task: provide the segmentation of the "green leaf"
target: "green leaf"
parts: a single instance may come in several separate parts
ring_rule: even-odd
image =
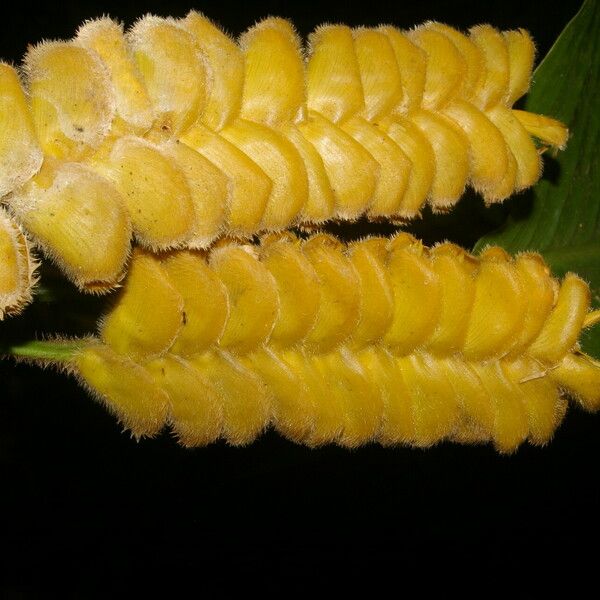
[[[590,283],[594,306],[600,306],[600,161],[598,154],[600,147],[600,1],[586,0],[579,12],[567,26],[535,72],[533,85],[525,105],[526,110],[560,119],[570,127],[570,137],[567,149],[556,157],[546,157],[544,178],[529,192],[514,199],[513,208],[506,223],[500,230],[484,236],[476,245],[476,251],[489,244],[498,244],[513,253],[523,250],[535,250],[541,253],[559,278],[569,271],[576,272]],[[600,326],[596,326],[585,334],[583,342],[585,351],[600,359]]]

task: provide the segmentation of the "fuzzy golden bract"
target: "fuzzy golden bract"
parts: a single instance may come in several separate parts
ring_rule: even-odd
[[[233,444],[248,444],[269,425],[295,441],[313,446],[333,442],[352,447],[375,441],[386,445],[403,444],[425,447],[446,439],[467,443],[491,442],[502,452],[512,452],[524,441],[542,445],[549,440],[564,415],[567,393],[588,410],[600,408],[600,365],[581,352],[577,342],[583,328],[599,322],[600,312],[590,312],[589,287],[573,273],[557,282],[538,254],[525,253],[512,257],[499,247],[490,247],[477,257],[448,242],[430,249],[405,232],[390,238],[369,238],[346,245],[329,235],[316,234],[304,241],[286,233],[265,235],[257,247],[225,239],[209,253],[177,249],[157,256],[136,249],[124,287],[100,325],[100,340],[87,346],[73,360],[86,384],[97,391],[136,435],[153,434],[160,428],[148,415],[149,405],[138,389],[138,380],[166,405],[164,418],[184,446],[202,445],[220,437]],[[119,372],[133,364],[131,377],[120,377]],[[97,376],[89,366],[102,363]],[[113,362],[117,379],[110,383]]]
[[[63,162],[47,157],[40,172],[19,190],[14,192],[10,206],[15,215],[47,255],[58,264],[71,280],[83,291],[107,291],[116,286],[121,277],[125,262],[130,252],[131,222],[121,196],[110,183],[85,164],[74,162]]]
[[[111,83],[111,87],[115,102],[116,115],[137,133],[142,134],[151,127],[154,119],[154,114],[151,102],[132,57],[131,49],[125,42],[123,29],[121,25],[108,18],[102,18],[84,23],[78,30],[75,42],[98,54],[107,68]]]
[[[37,280],[36,274],[37,262],[30,251],[29,241],[20,228],[9,215],[4,208],[0,207],[0,322],[6,315],[11,316],[20,313],[26,305],[32,301],[32,292]]]
[[[147,359],[162,355],[172,346],[182,325],[184,301],[181,295],[169,279],[165,270],[158,259],[153,254],[136,249],[133,254],[127,282],[117,297],[115,306],[102,320],[100,335],[102,340],[120,354],[125,355],[135,360]]]
[[[32,117],[16,70],[7,64],[0,63],[0,130],[2,134],[0,138],[0,197],[12,191],[30,179],[40,169],[43,159],[43,155],[37,141]]]
[[[24,62],[31,113],[39,142],[45,155],[68,160],[77,160],[90,154],[110,131],[115,111],[115,102],[109,82],[108,71],[99,56],[71,42],[44,42],[29,49]]]
[[[118,354],[107,345],[91,344],[84,347],[77,357],[76,367],[81,380],[92,394],[100,398],[134,436],[149,435],[156,434],[164,425],[170,400],[168,394],[154,380],[149,370],[144,368],[125,356]]]
[[[223,235],[249,238],[258,233],[281,231],[295,225],[314,225],[331,219],[384,218],[405,220],[418,217],[426,203],[436,212],[452,209],[468,184],[482,194],[487,204],[499,201],[536,182],[541,172],[540,153],[532,137],[547,145],[564,147],[568,130],[551,118],[511,109],[528,88],[536,49],[524,30],[500,32],[485,24],[464,33],[431,21],[407,32],[387,27],[351,29],[343,25],[322,25],[309,37],[305,48],[289,21],[271,17],[250,28],[237,43],[199,13],[192,12],[184,19],[143,16],[127,31],[107,17],[85,23],[71,42],[45,42],[30,49],[23,63],[28,104],[13,69],[3,65],[0,71],[0,115],[14,114],[0,142],[0,194],[15,193],[8,199],[27,228],[26,215],[42,249],[83,289],[102,291],[116,285],[126,267],[129,243],[115,238],[129,235],[128,222],[138,243],[153,252],[180,248],[205,249]],[[76,200],[75,214],[85,222],[81,228],[66,226],[58,233],[47,229],[48,189],[58,189],[51,177],[44,187],[34,180],[42,161],[42,152],[58,181],[75,164],[95,172],[109,188],[99,209],[97,195],[71,194],[72,182],[63,182],[71,199],[53,198],[61,206]],[[84,246],[117,247],[102,263],[91,265],[72,251],[93,231]]]

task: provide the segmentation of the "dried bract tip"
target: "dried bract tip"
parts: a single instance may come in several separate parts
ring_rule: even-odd
[[[37,262],[30,252],[28,240],[19,227],[1,206],[0,208],[0,321],[4,319],[5,315],[11,316],[20,313],[23,309],[32,299],[32,289],[37,280],[35,274]]]

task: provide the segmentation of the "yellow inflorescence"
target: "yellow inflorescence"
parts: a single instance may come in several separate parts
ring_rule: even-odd
[[[124,287],[100,325],[98,339],[83,348],[73,361],[81,378],[136,436],[157,434],[167,422],[183,445],[203,445],[222,437],[231,444],[247,444],[269,426],[296,441],[310,445],[334,443],[352,447],[371,442],[427,446],[446,439],[462,442],[493,442],[500,452],[511,452],[525,440],[542,445],[550,439],[566,411],[565,391],[589,410],[600,408],[600,364],[578,351],[578,339],[583,328],[596,323],[599,314],[589,312],[590,294],[587,284],[571,273],[559,284],[538,254],[525,253],[512,258],[499,248],[490,247],[477,258],[447,242],[429,250],[409,234],[400,234],[391,239],[373,238],[346,245],[323,233],[302,241],[289,234],[269,234],[256,247],[224,240],[209,253],[178,249],[158,256],[136,248]]]
[[[184,20],[144,16],[125,35],[120,25],[107,18],[87,22],[70,42],[45,42],[28,51],[24,65],[28,105],[13,68],[0,64],[0,193],[40,246],[81,289],[110,290],[123,276],[132,234],[144,248],[161,251],[174,248],[206,248],[223,234],[247,237],[261,231],[279,231],[294,225],[360,217],[406,219],[417,217],[427,202],[436,212],[452,208],[468,183],[492,203],[533,184],[540,176],[540,152],[531,138],[562,148],[568,135],[564,126],[554,120],[510,108],[528,89],[534,55],[534,45],[525,30],[500,32],[485,24],[465,35],[445,25],[430,22],[408,32],[389,27],[352,29],[338,24],[317,28],[304,49],[291,24],[272,17],[247,30],[237,44],[201,15],[192,11]]]
[[[32,299],[32,289],[37,280],[35,273],[37,262],[31,254],[28,240],[19,227],[3,208],[0,208],[0,322],[4,319],[5,315],[18,315]]]

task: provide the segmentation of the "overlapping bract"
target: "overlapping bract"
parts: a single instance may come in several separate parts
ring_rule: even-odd
[[[224,241],[209,253],[179,250],[159,256],[136,249],[123,290],[99,326],[99,338],[84,347],[74,360],[83,383],[103,400],[135,436],[156,434],[168,422],[183,445],[204,445],[221,437],[233,444],[248,444],[270,424],[288,438],[311,445],[335,442],[350,447],[370,442],[427,446],[445,439],[466,442],[493,442],[500,451],[510,452],[525,440],[541,445],[549,440],[566,410],[565,391],[588,409],[600,408],[600,365],[579,351],[577,341],[582,329],[598,320],[598,313],[589,313],[590,291],[582,280],[570,273],[559,285],[539,256],[528,252],[511,259],[501,248],[490,248],[477,258],[448,242],[429,250],[407,233],[390,239],[374,238],[345,245],[323,233],[302,241],[289,234],[270,234],[257,247]]]
[[[27,304],[31,302],[33,289],[37,281],[36,273],[37,262],[31,253],[29,241],[20,228],[1,206],[0,209],[0,322],[6,315],[10,316],[19,314]]]
[[[349,29],[338,25],[321,27],[310,36],[306,59],[299,39],[289,22],[274,17],[257,24],[242,36],[239,45],[194,11],[181,20],[144,16],[125,35],[119,25],[106,18],[84,24],[73,41],[43,43],[30,50],[25,60],[26,85],[30,102],[26,103],[15,72],[5,64],[0,71],[0,118],[2,122],[0,194],[10,194],[10,207],[37,242],[83,290],[106,291],[122,278],[133,232],[139,244],[153,250],[207,247],[223,234],[250,236],[258,232],[357,217],[407,219],[417,216],[427,201],[434,210],[448,210],[458,199],[467,183],[480,191],[488,203],[498,201],[534,183],[540,175],[540,156],[530,134],[559,148],[566,142],[566,128],[553,120],[510,108],[528,88],[534,54],[532,39],[522,30],[501,33],[486,25],[474,27],[467,36],[439,23],[429,23],[405,33],[391,27]]]

